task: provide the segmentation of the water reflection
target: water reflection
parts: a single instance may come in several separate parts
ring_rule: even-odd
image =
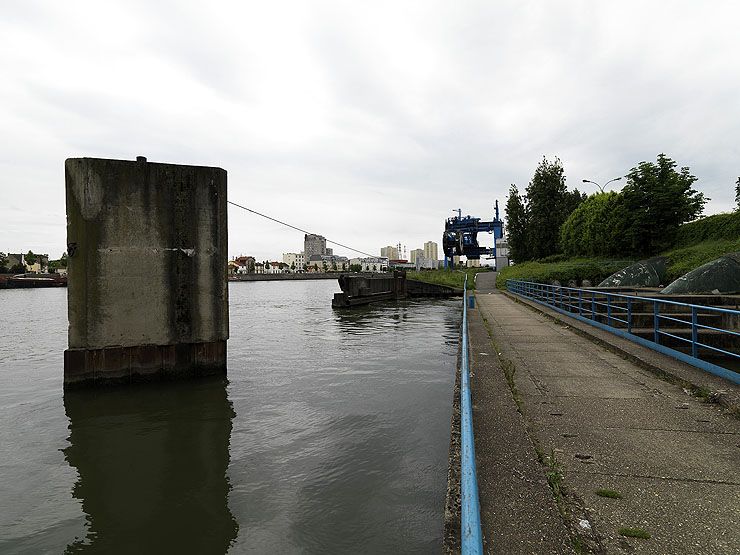
[[[67,553],[90,552],[121,553],[225,553],[237,535],[238,526],[228,507],[229,484],[226,473],[229,462],[229,447],[234,411],[227,396],[225,379],[219,379],[95,391],[66,392],[64,398],[65,411],[70,422],[69,445],[64,451],[67,462],[77,470],[79,478],[73,488],[73,496],[81,501],[87,520],[87,534],[67,546]]]

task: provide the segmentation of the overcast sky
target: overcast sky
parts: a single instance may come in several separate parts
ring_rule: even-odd
[[[228,171],[229,199],[365,251],[378,254],[381,246],[400,242],[412,250],[430,239],[440,243],[445,218],[455,210],[490,219],[496,198],[503,206],[511,182],[524,189],[542,156],[561,158],[570,188],[583,188],[582,178],[605,182],[663,151],[698,177],[696,187],[710,197],[705,213],[732,210],[734,182],[740,173],[740,5],[735,2],[455,1],[232,2],[54,1],[4,0],[0,20],[0,127],[4,141],[0,156],[0,251],[39,251],[57,258],[65,248],[64,159],[81,156],[130,159],[142,154],[151,161],[220,166]],[[303,235],[231,207],[229,211],[229,253],[274,259],[302,248]]]

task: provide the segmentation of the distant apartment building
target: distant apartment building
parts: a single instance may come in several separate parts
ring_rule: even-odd
[[[409,259],[410,263],[415,264],[417,260],[417,257],[421,257],[425,258],[424,251],[423,249],[414,249],[410,251],[410,257]]]
[[[339,271],[348,270],[350,262],[347,257],[334,255],[313,255],[306,263],[308,271]]]
[[[287,265],[293,272],[303,271],[305,268],[306,260],[305,255],[302,251],[301,253],[283,253],[282,258],[283,263]]]
[[[399,259],[400,255],[398,248],[390,245],[380,249],[380,253],[381,257],[387,258],[390,260],[395,260]]]
[[[326,240],[324,236],[312,234],[306,234],[304,237],[304,253],[305,261],[308,262],[313,256],[320,255],[327,255]]]
[[[438,246],[436,242],[430,241],[424,242],[423,253],[425,259],[430,260],[438,261]]]
[[[290,272],[288,265],[282,262],[274,261],[268,261],[266,265],[265,272],[269,274],[288,273]]]
[[[365,258],[354,258],[350,260],[350,264],[354,266],[361,266],[360,271],[365,272],[384,272],[388,270],[389,262],[388,258],[384,257],[367,257]]]

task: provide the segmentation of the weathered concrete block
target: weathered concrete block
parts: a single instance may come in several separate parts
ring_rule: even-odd
[[[218,168],[151,163],[144,160],[130,161],[81,158],[67,160],[65,164],[67,208],[69,349],[65,354],[65,384],[94,381],[123,381],[225,372],[228,330],[226,170]]]

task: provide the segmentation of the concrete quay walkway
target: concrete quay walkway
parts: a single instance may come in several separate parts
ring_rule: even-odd
[[[493,289],[494,274],[479,274],[476,294],[477,308],[469,313],[472,365],[472,390],[482,525],[487,553],[528,554],[573,553],[740,554],[740,420],[718,404],[709,403],[666,381],[622,353],[607,348],[574,331],[566,316],[557,321]],[[737,387],[727,383],[730,394],[737,394]]]

